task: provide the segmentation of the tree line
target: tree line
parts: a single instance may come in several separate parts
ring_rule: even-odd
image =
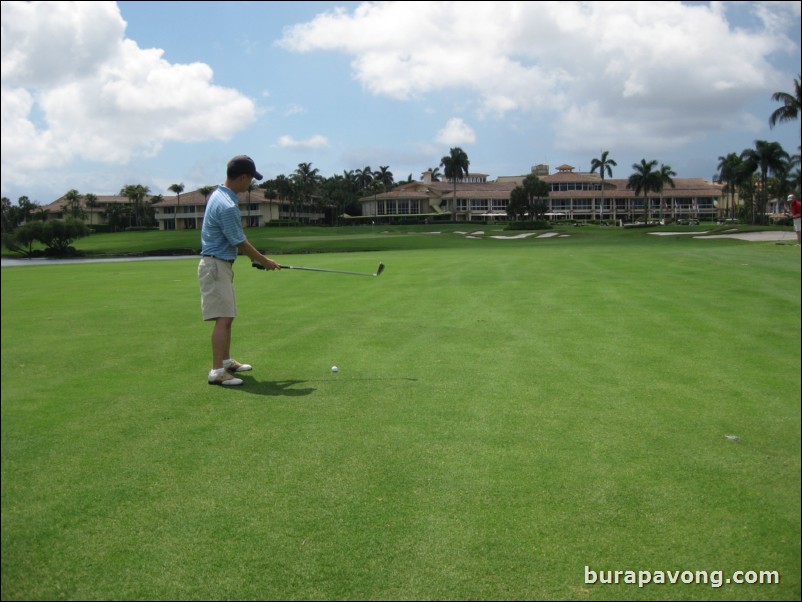
[[[281,199],[289,202],[290,221],[302,221],[303,213],[311,211],[326,214],[326,222],[334,224],[341,214],[360,215],[359,198],[388,191],[398,184],[388,165],[374,171],[369,165],[326,178],[310,163],[300,163],[293,173],[276,177],[251,186],[247,193],[249,205],[251,193],[259,193],[269,200]],[[756,140],[754,147],[720,156],[714,181],[724,184],[724,192],[731,196],[730,211],[736,212],[735,195],[742,199],[741,214],[728,216],[754,224],[764,223],[769,198],[784,198],[788,193],[800,190],[800,153],[791,155],[777,142]],[[45,208],[23,195],[14,206],[7,197],[1,197],[3,246],[23,253],[37,240],[55,252],[64,253],[69,231],[77,236],[93,227],[91,210],[98,206],[98,197],[92,193],[82,194],[73,189],[64,194],[66,220],[49,220]],[[154,227],[156,223],[153,205],[163,200],[162,194],[150,196],[148,187],[136,183],[122,186],[119,195],[129,199],[130,204],[115,204],[107,208],[108,227],[113,231]],[[543,219],[547,210],[548,185],[534,174],[530,174],[511,193],[507,211],[510,220]],[[666,186],[674,187],[673,177],[677,175],[670,166],[644,159],[634,165],[626,187],[645,197],[645,219],[649,220],[649,194],[661,195]],[[467,154],[461,147],[453,147],[430,172],[434,181],[444,178],[453,183],[454,201],[451,208],[452,220],[456,221],[456,184],[469,175],[470,162]],[[782,104],[769,117],[770,127],[799,119],[802,98],[799,76],[794,81],[794,93],[775,92],[771,99]],[[604,219],[604,181],[618,165],[607,150],[591,160],[591,173],[598,172],[601,180],[601,219]],[[183,182],[169,186],[180,206],[180,196],[184,189]],[[198,189],[207,199],[215,187],[205,186]],[[64,224],[45,226],[46,222],[65,221]],[[406,182],[414,181],[410,173]]]

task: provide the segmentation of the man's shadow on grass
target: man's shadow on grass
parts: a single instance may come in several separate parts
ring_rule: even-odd
[[[251,377],[237,375],[244,381],[241,390],[246,393],[268,396],[282,396],[297,397],[309,395],[318,390],[312,387],[302,388],[291,388],[295,386],[307,382],[303,380],[258,381]]]
[[[246,393],[267,396],[279,396],[298,397],[310,395],[318,390],[314,387],[298,388],[292,388],[293,386],[314,381],[304,380],[296,380],[258,381],[254,377],[240,374],[236,374],[238,378],[242,378],[243,382],[242,386],[236,388]],[[389,379],[385,378],[350,378],[346,380],[373,381],[398,380],[411,381],[415,382],[419,379],[413,378],[398,377]],[[333,382],[337,380],[336,376],[326,382]]]

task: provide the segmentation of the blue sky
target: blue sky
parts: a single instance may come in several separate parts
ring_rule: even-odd
[[[237,154],[249,154],[266,178],[290,174],[304,161],[327,177],[353,170],[388,166],[397,180],[416,179],[457,145],[467,152],[471,171],[497,176],[527,174],[534,164],[571,165],[584,172],[605,149],[617,163],[612,177],[627,178],[642,158],[671,166],[679,177],[714,177],[720,156],[754,147],[755,140],[777,141],[791,154],[799,154],[800,120],[769,129],[768,117],[779,105],[770,98],[775,91],[793,92],[793,81],[800,75],[800,2],[2,2],[2,195],[14,202],[24,195],[44,206],[74,187],[81,193],[116,194],[126,184],[143,184],[154,194],[169,194],[169,185],[182,182],[187,190],[222,182],[226,160]]]

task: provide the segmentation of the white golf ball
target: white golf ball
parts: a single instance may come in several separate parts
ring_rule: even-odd
[[[338,371],[338,367],[336,366],[332,366],[331,370],[333,373],[337,373]]]

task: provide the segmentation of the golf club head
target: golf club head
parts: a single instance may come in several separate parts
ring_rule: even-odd
[[[384,265],[383,263],[380,263],[378,267],[377,271],[375,275],[378,277],[383,271],[385,266]]]

